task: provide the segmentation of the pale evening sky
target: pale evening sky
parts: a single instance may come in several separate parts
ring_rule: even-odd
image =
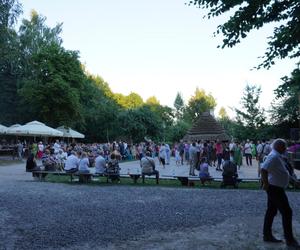
[[[57,23],[63,22],[63,30],[62,35],[64,48],[80,51],[81,60],[86,66],[89,72],[100,75],[110,86],[114,92],[128,94],[132,91],[141,95],[145,100],[154,94],[162,104],[172,106],[177,92],[181,92],[186,102],[194,92],[197,87],[202,88],[211,93],[217,100],[216,115],[222,105],[232,114],[228,107],[238,106],[244,88],[247,83],[262,85],[261,106],[268,108],[273,98],[273,90],[279,85],[281,76],[288,75],[295,67],[295,61],[289,60],[278,61],[276,65],[269,70],[250,70],[260,62],[259,56],[263,56],[267,44],[265,39],[272,34],[272,27],[268,26],[258,31],[254,31],[235,48],[217,49],[222,37],[213,37],[213,33],[224,18],[207,20],[203,19],[204,12],[196,7],[184,5],[189,0],[116,0],[112,1],[96,0],[77,1],[63,0],[40,1],[34,0],[21,0],[24,12],[23,17],[28,18],[32,9],[47,17],[47,25],[52,27]]]

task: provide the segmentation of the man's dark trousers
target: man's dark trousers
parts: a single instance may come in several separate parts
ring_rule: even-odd
[[[267,210],[265,215],[263,232],[265,237],[271,237],[272,235],[272,226],[273,220],[277,213],[277,210],[279,210],[282,216],[282,221],[284,232],[285,239],[290,242],[294,240],[294,238],[292,230],[292,209],[291,209],[289,204],[288,199],[283,188],[271,185],[269,185],[269,187],[267,191],[268,199]]]

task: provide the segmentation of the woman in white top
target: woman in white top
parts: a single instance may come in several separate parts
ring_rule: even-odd
[[[81,157],[79,161],[79,167],[78,171],[82,173],[87,173],[91,172],[89,170],[89,160],[87,156],[87,153],[85,152],[84,151],[81,155]]]

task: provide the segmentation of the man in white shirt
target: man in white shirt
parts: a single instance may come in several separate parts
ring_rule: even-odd
[[[57,141],[55,142],[53,147],[54,151],[54,154],[58,154],[60,149],[61,149],[61,145],[59,144],[59,140],[55,140]]]
[[[103,156],[104,154],[104,152],[102,151],[98,151],[97,153],[98,155],[95,160],[95,169],[96,169],[95,173],[101,175],[103,175],[105,171],[106,167],[106,162]]]
[[[244,147],[244,151],[246,159],[246,163],[248,167],[249,165],[252,166],[252,155],[251,144],[249,140],[250,139],[248,139]]]
[[[189,149],[190,165],[189,175],[195,176],[195,170],[197,166],[198,159],[197,156],[197,151],[196,144],[197,143],[193,142]]]
[[[161,164],[162,162],[163,168],[165,168],[166,158],[166,148],[164,143],[162,143],[159,149],[159,157]]]
[[[74,151],[73,150],[69,156],[68,156],[66,161],[65,164],[64,170],[68,173],[74,173],[78,171],[79,161],[78,157],[76,156]]]
[[[288,199],[285,193],[285,189],[288,185],[289,181],[289,174],[284,161],[282,158],[282,154],[284,154],[286,150],[286,142],[281,139],[276,139],[273,143],[273,148],[272,152],[268,155],[266,159],[262,164],[261,174],[263,183],[263,187],[266,191],[268,196],[268,203],[267,210],[265,215],[263,232],[264,234],[264,241],[278,243],[282,241],[275,238],[272,233],[272,228],[273,220],[279,210],[282,216],[282,221],[286,243],[289,246],[299,249],[299,246],[293,235],[292,226],[292,210],[289,204]]]

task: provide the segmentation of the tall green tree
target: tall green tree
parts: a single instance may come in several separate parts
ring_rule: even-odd
[[[162,131],[162,124],[159,118],[148,106],[143,106],[138,108],[125,110],[125,111],[120,113],[118,118],[120,127],[118,128],[122,135],[128,139],[134,142],[138,142],[142,141],[146,137],[153,139],[156,139],[162,136],[160,134]]]
[[[259,137],[258,130],[263,128],[265,121],[264,109],[259,106],[259,100],[261,92],[261,88],[255,85],[249,85],[247,84],[244,90],[243,97],[242,95],[241,101],[242,109],[235,108],[237,122],[241,130],[244,135],[244,140],[247,136],[247,138],[255,138]]]
[[[83,132],[84,132],[87,138],[92,141],[98,141],[102,142],[109,141],[118,137],[117,136],[119,131],[117,119],[119,114],[122,110],[112,97],[107,95],[106,89],[107,85],[102,78],[89,75],[87,80],[84,85],[81,93],[82,103],[82,115],[85,123],[81,122],[76,125]],[[104,89],[101,87],[105,86]]]
[[[210,110],[215,108],[217,104],[216,105],[216,101],[214,98],[211,94],[206,94],[205,90],[203,89],[196,88],[194,95],[189,99],[188,105],[186,110],[190,118],[193,120],[197,119],[203,112],[210,111]]]
[[[22,70],[24,75],[31,75],[32,69],[32,58],[37,54],[49,47],[57,45],[60,48],[62,44],[62,40],[60,36],[62,29],[62,24],[58,24],[53,28],[46,26],[46,17],[40,15],[34,10],[31,11],[30,19],[23,19],[19,29],[20,48],[22,52],[21,57],[21,62]]]
[[[174,104],[173,105],[175,109],[175,116],[177,119],[181,119],[182,118],[185,106],[184,105],[184,101],[182,97],[182,94],[178,92],[174,101]]]
[[[54,44],[47,47],[43,47],[38,53],[33,55],[31,59],[32,63],[31,69],[33,74],[24,78],[18,95],[20,96],[25,119],[30,119],[30,117],[34,117],[51,125],[62,124],[71,126],[82,120],[82,114],[81,116],[83,98],[81,96],[85,77],[81,68],[77,53],[73,51],[68,51]]]
[[[290,77],[282,77],[283,82],[275,91],[275,99],[273,103],[270,111],[271,115],[271,121],[273,125],[274,125],[281,130],[275,133],[284,137],[289,137],[289,128],[298,126],[300,119],[300,112],[299,108],[300,102],[299,96],[300,86],[300,70],[296,68],[292,73]]]
[[[18,118],[17,107],[16,103],[18,102],[17,95],[17,89],[19,74],[20,76],[19,57],[20,52],[19,49],[19,41],[18,36],[14,28],[16,21],[18,17],[22,12],[22,8],[18,1],[14,0],[0,0],[0,90],[0,122],[8,125],[17,122]]]

